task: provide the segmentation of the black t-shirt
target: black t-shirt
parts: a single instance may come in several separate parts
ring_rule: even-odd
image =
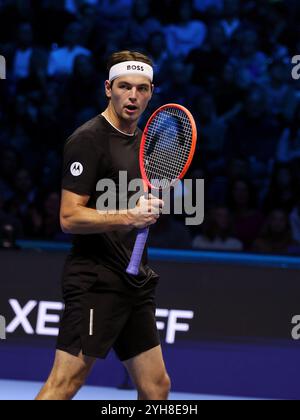
[[[64,156],[62,188],[80,195],[89,195],[90,197],[87,207],[95,209],[97,201],[103,192],[97,191],[96,187],[98,182],[104,179],[114,180],[118,193],[119,185],[119,171],[127,171],[127,185],[132,180],[141,178],[138,155],[142,131],[138,129],[135,135],[131,136],[122,133],[115,129],[102,115],[98,115],[76,130],[67,140],[64,151]],[[85,258],[92,264],[103,266],[119,274],[131,284],[137,287],[141,287],[151,279],[158,277],[149,267],[147,263],[147,246],[144,252],[139,275],[135,277],[127,274],[126,269],[131,257],[138,230],[134,229],[129,232],[116,231],[98,234],[74,235],[72,254],[74,258]],[[128,192],[128,200],[134,192]],[[119,209],[119,199],[116,203]]]

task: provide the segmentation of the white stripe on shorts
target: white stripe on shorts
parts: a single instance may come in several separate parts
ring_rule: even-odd
[[[92,336],[93,334],[93,330],[94,314],[94,309],[90,309],[90,316],[89,331],[89,335]]]

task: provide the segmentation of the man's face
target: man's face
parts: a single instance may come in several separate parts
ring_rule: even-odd
[[[118,117],[129,122],[133,122],[137,121],[145,110],[152,96],[153,90],[153,86],[147,77],[133,75],[129,76],[123,76],[114,80],[112,87],[110,82],[106,81],[105,87],[107,96],[111,101],[113,107],[117,113]]]

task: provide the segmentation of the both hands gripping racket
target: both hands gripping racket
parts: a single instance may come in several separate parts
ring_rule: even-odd
[[[194,119],[190,112],[183,106],[175,104],[168,104],[159,108],[150,118],[144,130],[141,142],[139,160],[145,193],[150,189],[162,190],[173,187],[178,181],[184,177],[192,161],[196,146],[197,136],[197,131]],[[131,259],[126,271],[129,274],[138,276],[140,264],[149,232],[149,228],[139,230],[131,258]]]

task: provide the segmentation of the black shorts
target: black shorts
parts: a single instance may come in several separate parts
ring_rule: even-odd
[[[156,325],[155,314],[156,307],[155,300],[155,292],[158,279],[149,280],[142,288],[136,288],[129,285],[121,276],[102,266],[82,258],[69,256],[65,265],[62,282],[63,294],[65,309],[61,320],[59,334],[56,348],[76,356],[81,352],[87,356],[104,359],[112,347],[121,361],[127,360],[160,344],[159,336]]]

